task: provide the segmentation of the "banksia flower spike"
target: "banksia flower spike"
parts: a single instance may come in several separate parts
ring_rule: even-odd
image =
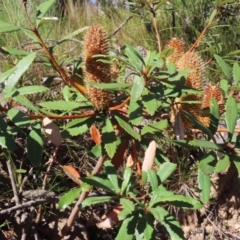
[[[192,71],[188,74],[186,79],[185,86],[186,86],[202,91],[205,80],[205,69],[204,64],[201,58],[194,52],[185,52],[187,53],[183,54],[176,64],[177,69],[179,70],[188,69],[192,69]],[[201,104],[178,104],[177,107],[180,111],[181,112],[181,116],[184,127],[185,128],[192,128],[192,124],[191,123],[185,116],[182,112],[181,110],[184,110],[188,112],[192,115],[196,117],[199,121],[205,120],[206,119],[202,119],[201,112]],[[202,101],[203,95],[198,95],[192,94],[185,97],[184,97],[176,99],[177,102],[186,101]]]
[[[97,60],[101,59],[93,56],[97,54],[102,54],[106,55],[109,51],[108,42],[105,30],[100,26],[91,26],[88,30],[85,36],[84,45],[85,46],[84,51],[85,76],[86,87],[87,91],[87,95],[97,110],[104,110],[108,108],[112,100],[113,96],[111,92],[104,90],[96,88],[87,84],[90,82],[101,83],[111,83],[111,74],[110,65]]]
[[[171,61],[174,62],[175,65],[185,52],[185,42],[183,40],[175,38],[172,38],[168,43],[166,46],[166,49],[170,49],[170,48],[174,49],[174,51],[168,58],[167,56],[167,61]]]

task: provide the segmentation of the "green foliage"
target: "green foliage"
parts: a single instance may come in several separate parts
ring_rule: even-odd
[[[204,93],[184,85],[187,77],[194,69],[177,70],[175,64],[166,60],[173,53],[175,49],[159,49],[160,41],[151,33],[143,41],[149,48],[145,57],[136,46],[134,35],[137,31],[131,31],[132,25],[126,25],[127,35],[120,43],[125,46],[116,50],[115,38],[111,38],[114,51],[109,56],[95,55],[100,63],[119,68],[118,76],[113,78],[111,83],[87,83],[92,87],[106,91],[114,97],[108,109],[97,111],[85,92],[78,89],[85,89],[84,74],[81,74],[83,63],[79,56],[83,48],[75,45],[72,49],[81,49],[76,53],[65,45],[72,47],[72,40],[82,44],[82,33],[88,29],[87,24],[65,32],[49,44],[46,39],[51,35],[48,31],[51,22],[55,17],[45,17],[50,11],[56,0],[47,0],[36,7],[35,19],[37,24],[29,24],[30,28],[20,27],[14,22],[7,23],[0,21],[0,33],[4,35],[1,51],[4,57],[4,64],[0,59],[0,95],[1,110],[0,123],[0,146],[4,153],[15,151],[17,135],[26,137],[25,147],[27,155],[27,165],[40,168],[45,162],[50,148],[45,148],[49,139],[44,133],[41,123],[45,116],[54,119],[50,129],[54,136],[54,131],[64,138],[64,145],[70,141],[79,147],[82,142],[76,141],[75,137],[91,135],[90,149],[85,149],[88,155],[110,159],[104,162],[102,172],[96,170],[92,175],[88,169],[81,179],[81,186],[62,195],[58,205],[60,209],[64,209],[75,201],[81,193],[98,190],[96,195],[86,197],[79,207],[83,211],[89,207],[104,203],[109,203],[123,208],[117,217],[121,224],[114,239],[154,239],[156,235],[155,220],[159,222],[172,239],[183,239],[183,232],[179,222],[170,213],[167,207],[197,210],[210,201],[211,185],[211,174],[225,172],[233,164],[240,175],[240,159],[237,152],[238,137],[234,135],[240,107],[233,94],[235,89],[239,89],[240,72],[239,61],[239,51],[225,46],[225,41],[221,39],[223,26],[220,22],[221,9],[234,1],[205,1],[200,11],[198,4],[194,7],[190,1],[179,1],[175,4],[164,1],[154,3],[154,8],[149,11],[148,1],[135,1],[127,2],[128,8],[119,3],[119,12],[125,16],[132,16],[139,25],[151,16],[156,22],[156,28],[161,30],[161,41],[165,42],[172,35],[184,36],[187,43],[199,36],[201,31],[207,26],[204,39],[199,42],[199,50],[205,58],[214,59],[208,69],[209,79],[219,79],[221,89],[226,100],[224,119],[220,112],[223,107],[216,99],[212,98],[209,107],[202,109],[201,115],[210,117],[210,123],[208,127],[188,112],[183,112],[194,127],[202,133],[201,139],[192,135],[190,139],[175,139],[173,124],[169,121],[175,99]],[[200,198],[187,196],[176,191],[173,186],[182,183],[181,168],[185,164],[188,177],[194,170]],[[225,121],[229,137],[220,143],[216,139],[219,121]],[[31,49],[24,48],[17,42],[8,42],[13,36],[19,36],[19,43],[23,35],[30,43]],[[146,150],[144,158],[143,153],[150,141],[155,141],[158,146],[152,157]],[[135,165],[128,167],[124,167],[125,154],[130,154]],[[189,167],[187,156],[193,152],[197,152],[193,167]],[[149,171],[141,171],[142,158],[150,164]],[[181,101],[193,108],[200,101]],[[172,24],[163,20],[173,16],[179,20]],[[186,17],[183,13],[186,8],[189,13],[189,24],[185,24]],[[47,75],[47,79],[44,85],[39,81]],[[61,77],[61,83],[57,82],[55,75]],[[67,70],[69,65],[73,65],[73,70]],[[96,22],[104,22],[100,16]],[[93,131],[92,126],[97,126],[97,130]],[[120,35],[126,29],[120,29]],[[104,194],[98,194],[103,188]],[[146,36],[144,31],[141,35]],[[168,114],[167,119],[163,116]],[[223,156],[218,158],[219,153]],[[76,75],[79,79],[75,80]]]

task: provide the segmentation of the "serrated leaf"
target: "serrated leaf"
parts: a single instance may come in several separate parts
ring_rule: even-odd
[[[120,116],[115,116],[116,119],[121,127],[129,134],[136,139],[140,141],[140,135],[132,128],[130,124],[129,124],[124,120],[122,116],[118,115]]]
[[[115,239],[118,240],[132,240],[133,238],[133,237],[137,223],[138,219],[138,214],[132,214],[132,215],[126,218],[121,225],[120,229],[119,230],[118,234]]]
[[[130,103],[128,111],[129,119],[130,120],[132,124],[137,125],[144,119],[142,115],[142,109],[141,105],[137,102],[130,100]]]
[[[60,199],[58,203],[58,208],[60,209],[64,209],[74,202],[74,200],[78,198],[82,190],[82,188],[75,188],[77,189],[73,189],[63,195]]]
[[[16,126],[24,128],[29,126],[34,120],[25,115],[25,114],[17,109],[13,108],[9,110],[7,114],[9,118]]]
[[[132,169],[130,167],[126,167],[124,171],[123,178],[123,180],[121,188],[121,194],[123,194],[127,187],[130,181],[131,176],[132,172]]]
[[[235,85],[237,85],[240,79],[240,67],[238,63],[236,61],[233,66],[233,76],[235,83]]]
[[[116,152],[117,146],[117,140],[113,126],[109,118],[105,118],[104,124],[102,130],[102,137],[104,146],[107,152],[109,157],[112,158]]]
[[[8,126],[5,122],[3,118],[0,115],[0,146],[2,146],[2,148],[7,148],[9,151],[13,152],[15,149],[15,143],[13,137],[8,131]]]
[[[88,85],[93,86],[99,89],[108,90],[116,90],[118,91],[122,89],[127,88],[133,85],[132,83],[101,83],[89,82]]]
[[[200,191],[200,195],[201,201],[205,204],[209,202],[210,196],[210,188],[211,184],[210,180],[210,176],[208,175],[203,174],[200,168],[198,170],[198,186]]]
[[[120,203],[123,207],[125,209],[130,213],[132,213],[134,210],[135,209],[134,206],[133,202],[125,198],[121,198],[120,201]]]
[[[157,122],[149,124],[144,126],[141,132],[141,136],[142,135],[149,133],[153,134],[157,132],[159,132],[165,129],[166,127],[167,129],[168,123],[167,119],[163,119],[165,120],[161,120]]]
[[[224,155],[224,157],[218,160],[218,161],[214,169],[215,174],[216,173],[220,173],[224,171],[230,166],[230,162],[229,157],[228,155]]]
[[[116,193],[118,194],[120,192],[119,181],[117,175],[117,173],[112,163],[110,162],[112,161],[105,161],[104,164],[105,168],[108,178],[111,182],[113,186]]]
[[[231,79],[231,70],[230,66],[219,56],[220,55],[214,54],[214,56],[218,64],[227,78],[230,79]]]
[[[61,136],[64,138],[69,138],[73,136],[77,136],[82,134],[88,131],[89,129],[88,125],[86,124],[83,125],[79,127],[65,129],[65,130],[61,132]]]
[[[43,102],[39,103],[40,106],[51,109],[56,110],[68,111],[72,111],[73,109],[80,108],[82,104],[77,102],[72,102],[68,101],[68,102],[61,100],[57,100],[59,101],[53,101]]]
[[[158,108],[158,106],[157,101],[155,96],[148,93],[143,92],[145,93],[142,96],[142,102],[148,112],[151,116],[153,116]]]
[[[228,137],[229,141],[231,141],[235,127],[237,120],[238,116],[238,112],[236,111],[237,107],[237,104],[235,99],[231,96],[227,99],[227,101],[225,107],[226,110],[225,115],[225,120],[227,125],[228,133]]]
[[[224,79],[223,78],[220,82],[220,87],[224,92],[225,96],[229,95],[228,94],[228,81]]]
[[[141,96],[144,89],[145,81],[144,77],[135,75],[133,82],[133,85],[131,91],[131,101],[135,101],[139,100]]]
[[[216,99],[214,98],[212,98],[210,104],[210,122],[209,129],[213,135],[214,134],[215,134],[217,130],[219,121],[219,106]]]
[[[50,8],[55,2],[55,0],[50,0],[46,1],[42,3],[37,7],[36,16],[37,21],[36,25],[37,29],[41,20],[45,15]]]
[[[203,174],[208,175],[212,174],[217,163],[217,157],[215,152],[212,151],[208,153],[204,158],[200,160],[199,167],[199,168]]]
[[[21,50],[9,47],[2,47],[3,50],[8,54],[18,56],[25,56],[29,54],[31,53],[23,50]]]
[[[16,66],[2,73],[0,73],[0,83],[4,82],[12,73],[13,75],[14,70],[15,72],[17,68]]]
[[[105,189],[105,190],[110,191],[114,193],[115,193],[115,189],[114,189],[113,185],[109,179],[108,179],[106,174],[97,174],[99,175],[94,175],[84,178],[79,179],[81,180],[81,181],[93,186]]]
[[[79,172],[73,167],[70,165],[60,165],[60,166],[68,177],[74,181],[75,183],[79,184],[82,182],[79,180],[80,176]]]
[[[33,129],[29,134],[27,140],[27,153],[28,157],[33,165],[36,167],[40,166],[41,164],[42,155],[43,147],[43,140],[41,134],[40,126],[38,127],[34,128]]]
[[[100,204],[114,200],[115,200],[119,197],[113,196],[99,196],[95,197],[89,197],[84,200],[81,205],[82,208],[93,205],[98,204]]]
[[[163,208],[159,206],[155,207],[157,208],[151,208],[150,211],[153,215],[164,227],[169,234],[171,239],[174,240],[180,240],[184,239],[183,231],[182,230],[180,224],[174,217],[170,215],[168,211],[167,211]]]
[[[31,110],[36,113],[39,113],[39,111],[37,107],[35,107],[33,103],[28,100],[25,96],[17,95],[19,96],[14,96],[13,99],[17,102]]]
[[[19,80],[26,70],[28,70],[29,67],[32,63],[36,56],[36,53],[30,53],[30,54],[23,58],[17,63],[16,68],[17,68],[8,78],[8,80],[6,84],[5,91],[7,93],[13,92],[12,91],[13,89]]]
[[[153,191],[157,189],[159,185],[158,177],[157,177],[156,173],[152,170],[148,170],[148,180],[150,184]]]
[[[189,197],[187,197],[182,195],[172,194],[174,195],[156,197],[154,201],[151,201],[151,202],[150,206],[154,206],[155,204],[162,203],[167,203],[174,206],[187,209],[198,209],[202,207],[202,204],[196,199]]]
[[[218,145],[212,142],[211,142],[204,140],[200,140],[194,139],[196,140],[187,141],[189,140],[174,140],[173,143],[174,144],[185,147],[190,147],[190,146],[206,148],[206,149],[221,150],[222,148]]]
[[[138,219],[138,224],[136,230],[135,229],[135,234],[136,240],[155,239],[156,239],[156,232],[154,228],[154,220],[155,220],[152,214],[151,213],[147,213],[140,217],[139,221]]]
[[[17,31],[21,29],[21,27],[13,25],[8,23],[0,22],[0,33],[4,33],[9,32]]]
[[[159,176],[162,183],[176,170],[177,166],[177,165],[170,162],[163,162],[165,163],[161,164],[157,172],[158,177]]]

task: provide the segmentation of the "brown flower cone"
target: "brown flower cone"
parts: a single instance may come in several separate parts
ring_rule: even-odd
[[[167,56],[167,61],[171,61],[174,62],[175,65],[181,57],[182,57],[185,52],[185,42],[183,40],[175,38],[172,38],[168,43],[166,46],[166,50],[167,49],[173,48],[174,50],[173,54],[171,54],[168,58]]]
[[[108,42],[104,29],[100,26],[93,26],[88,29],[86,34],[84,43],[85,47],[84,52],[85,74],[85,79],[86,83],[87,94],[89,98],[95,107],[95,108],[99,110],[103,110],[107,108],[110,104],[112,100],[113,95],[110,91],[102,90],[89,85],[87,83],[91,82],[100,83],[111,83],[111,74],[110,65],[99,61],[98,62],[99,58],[92,57],[97,54],[102,54],[106,55],[109,51]]]

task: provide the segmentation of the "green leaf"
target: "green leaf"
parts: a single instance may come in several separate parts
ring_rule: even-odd
[[[139,218],[136,230],[135,229],[135,234],[136,240],[154,239],[156,239],[156,232],[154,228],[154,220],[155,220],[152,214],[151,213],[147,213],[143,215],[139,217]]]
[[[8,54],[18,56],[26,56],[30,54],[31,53],[23,50],[21,50],[9,47],[2,47],[3,50]]]
[[[99,175],[95,175],[89,176],[85,178],[81,178],[81,181],[96,187],[102,188],[108,191],[115,193],[115,189],[112,183],[108,178],[106,174],[97,174]]]
[[[208,138],[208,139],[212,139],[213,137],[213,136],[210,130],[203,124],[197,119],[192,115],[186,111],[184,109],[183,111],[184,113],[187,118],[188,119],[192,122],[195,127],[200,130],[209,137]],[[194,105],[193,106],[194,108]]]
[[[4,82],[17,68],[16,66],[2,73],[0,73],[0,83]]]
[[[46,1],[42,3],[37,7],[36,16],[37,22],[36,26],[38,29],[39,24],[41,20],[45,15],[46,13],[55,2],[55,0],[50,0]]]
[[[21,29],[21,27],[13,25],[8,23],[0,22],[0,33],[4,33],[9,32],[17,31]]]
[[[167,231],[170,236],[171,239],[174,240],[180,240],[184,239],[183,231],[182,230],[180,224],[174,217],[170,215],[168,211],[167,211],[163,208],[159,206],[155,207],[157,208],[151,208],[150,211],[153,215],[155,219],[157,219],[160,223],[160,224],[164,226],[165,230]]]
[[[226,110],[225,115],[225,119],[228,131],[228,137],[229,141],[231,141],[235,127],[237,120],[238,116],[238,112],[236,111],[237,107],[237,104],[235,99],[231,96],[227,99],[227,101],[225,107]]]
[[[55,110],[68,111],[72,111],[73,109],[80,108],[82,104],[83,103],[73,102],[67,101],[69,102],[67,102],[63,100],[59,100],[57,101],[53,101],[43,102],[39,103],[40,106],[51,109]]]
[[[216,132],[218,127],[219,119],[219,106],[216,99],[214,98],[212,98],[210,104],[210,123],[209,128],[212,134],[214,135]]]
[[[106,116],[104,123],[104,124],[102,128],[102,138],[104,146],[107,152],[109,157],[112,158],[116,152],[118,144],[114,129],[112,124],[109,118],[107,117]]]
[[[15,143],[13,137],[8,131],[8,125],[7,125],[1,115],[0,118],[0,146],[2,146],[2,148],[6,148],[10,151],[13,152],[15,149]]]
[[[145,66],[145,63],[143,59],[138,50],[129,45],[126,44],[125,52],[128,57],[129,57],[129,61],[134,68],[139,72],[142,70],[143,66]]]
[[[131,91],[131,101],[135,101],[135,102],[140,99],[141,96],[144,89],[145,81],[144,77],[136,75],[135,75],[132,88]]]
[[[162,58],[166,58],[170,56],[174,53],[174,48],[167,48],[169,49],[165,49],[160,53],[160,57]]]
[[[151,205],[149,206],[154,206],[155,204],[162,203],[167,203],[174,206],[187,209],[198,209],[202,207],[202,205],[198,200],[193,198],[180,195],[174,194],[173,195],[165,196],[156,197],[154,201],[151,201]]]
[[[132,101],[132,100],[131,98],[129,107],[128,111],[129,119],[130,120],[132,124],[137,125],[143,120],[142,112],[142,108],[138,102]]]
[[[76,188],[74,189],[73,189],[64,194],[60,199],[58,203],[58,208],[60,209],[64,209],[69,206],[69,205],[73,203],[74,200],[78,198],[82,190],[82,188]]]
[[[81,33],[85,31],[90,27],[88,26],[86,26],[81,28],[77,30],[75,30],[75,31],[70,33],[62,38],[62,39],[58,41],[58,44],[60,44],[65,41],[79,34],[80,33]]]
[[[218,64],[228,79],[231,79],[231,70],[230,66],[219,56],[220,55],[214,54],[214,56]]]
[[[200,191],[200,195],[201,201],[205,204],[209,202],[210,196],[210,188],[211,184],[210,180],[210,176],[208,175],[203,174],[200,168],[198,170],[198,186]]]
[[[42,140],[40,125],[39,125],[32,129],[32,130],[28,136],[27,141],[27,153],[28,157],[33,165],[36,167],[40,166],[41,165],[43,146],[43,138]]]
[[[153,116],[158,108],[158,106],[157,101],[155,96],[150,94],[148,91],[144,91],[144,92],[142,96],[142,102],[148,112],[151,116]]]
[[[224,92],[225,95],[223,96],[227,96],[228,94],[228,81],[224,79],[223,78],[220,82],[220,87]]]
[[[118,234],[115,239],[118,240],[132,240],[133,238],[133,237],[137,223],[138,219],[138,214],[134,214],[128,217],[123,221],[119,230]]]
[[[33,120],[27,116],[22,112],[17,109],[13,108],[9,110],[7,114],[9,118],[16,126],[24,128],[28,127],[34,120]]]
[[[31,53],[25,57],[18,62],[16,66],[17,69],[8,77],[8,79],[5,90],[6,93],[10,93],[13,89],[19,80],[26,70],[28,70],[29,67],[32,63],[36,56],[36,53]]]
[[[121,127],[129,134],[136,139],[140,141],[140,137],[141,138],[139,134],[131,127],[131,125],[126,122],[124,118],[123,120],[123,117],[119,115],[117,116],[116,114],[115,117]]]
[[[122,186],[121,187],[121,192],[119,193],[123,194],[129,184],[132,172],[132,169],[130,167],[126,167],[124,171],[123,178]]]
[[[115,200],[119,197],[113,196],[98,196],[94,197],[89,197],[84,200],[81,205],[82,208],[93,205],[98,204],[100,204],[114,200]]]
[[[73,126],[87,124],[85,123],[89,122],[89,118],[91,117],[85,117],[87,118],[83,118],[75,119],[67,123],[68,124],[64,127],[67,129],[68,128],[72,128]]]
[[[157,189],[159,185],[159,183],[158,178],[156,174],[153,170],[149,170],[147,171],[148,175],[148,179],[150,183],[151,187],[153,191]]]
[[[78,127],[70,128],[66,129],[61,132],[62,137],[65,138],[69,138],[73,136],[78,136],[82,134],[87,132],[89,130],[89,126],[86,124],[83,125]]]
[[[238,63],[236,61],[233,66],[233,76],[235,83],[235,85],[237,85],[240,79],[240,67]]]
[[[220,159],[219,160],[216,165],[214,169],[215,174],[216,173],[220,173],[224,171],[230,166],[230,162],[229,157],[228,155],[224,155],[224,157]]]
[[[240,176],[240,156],[236,155],[231,155],[231,160],[233,160],[234,164],[237,169],[238,173],[238,179]]]
[[[114,90],[118,91],[123,89],[126,88],[127,88],[133,85],[132,83],[99,83],[89,82],[88,85],[95,87],[99,89],[108,90]]]
[[[195,147],[200,147],[208,149],[221,150],[222,148],[218,145],[212,142],[211,142],[204,140],[200,140],[194,139],[196,140],[187,141],[189,140],[175,140],[174,139],[173,144],[178,145],[184,147],[194,146]]]
[[[28,100],[25,96],[17,95],[18,96],[13,96],[13,99],[17,102],[31,110],[36,113],[40,113],[39,112],[38,108],[35,107],[33,103]]]
[[[119,181],[118,179],[116,170],[111,162],[111,161],[107,160],[109,161],[105,161],[104,164],[105,168],[108,178],[111,182],[113,186],[116,193],[118,194],[120,192]]]
[[[149,124],[144,126],[141,132],[141,136],[142,135],[149,133],[153,134],[157,132],[160,132],[166,128],[167,128],[168,124],[168,123],[167,119],[163,119],[165,120],[161,120],[157,122]]]
[[[157,172],[158,177],[159,176],[162,183],[170,176],[171,176],[174,171],[176,170],[177,166],[177,165],[170,162],[163,162],[165,163],[161,164]]]
[[[210,152],[201,160],[200,159],[199,168],[203,174],[208,175],[212,174],[214,170],[217,163],[217,157],[215,152],[212,151]]]
[[[134,206],[133,202],[125,198],[121,198],[120,200],[120,204],[124,207],[123,208],[129,212],[129,214],[133,212],[135,208],[134,207]]]

